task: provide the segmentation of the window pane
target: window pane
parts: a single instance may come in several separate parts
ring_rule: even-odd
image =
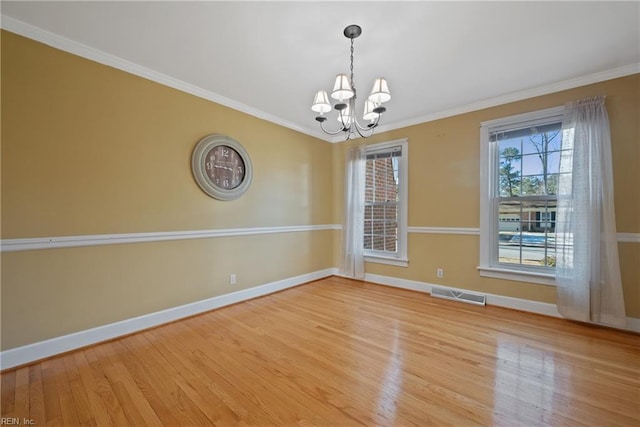
[[[483,225],[481,232],[481,264],[488,267],[504,264],[503,268],[517,270],[518,266],[524,267],[535,266],[554,269],[556,254],[556,199],[561,172],[569,172],[570,168],[563,168],[562,155],[561,108],[550,110],[547,116],[537,112],[527,116],[522,115],[489,127],[489,144],[481,146],[488,162],[482,164],[485,171],[488,164],[495,168],[488,171],[494,179],[490,180],[491,187],[486,187],[487,180],[483,185],[490,197],[487,204],[485,200],[481,204],[483,212],[493,214],[493,224]]]
[[[395,239],[397,236],[397,229],[398,225],[396,221],[386,221],[385,224],[385,235],[389,237],[391,237]]]
[[[384,206],[382,205],[376,205],[372,206],[372,219],[375,220],[383,220],[384,218]]]
[[[381,202],[385,201],[384,197],[385,191],[384,180],[385,172],[384,168],[385,164],[384,159],[373,160],[374,167],[374,171],[373,175],[374,179],[374,192],[373,196],[375,202]]]
[[[508,147],[500,152],[498,176],[498,186],[499,184],[498,193],[500,197],[512,197],[520,194],[520,188],[522,171],[521,170],[522,165],[521,156],[518,155],[518,150],[511,147]]]
[[[385,208],[385,214],[384,216],[386,221],[396,221],[397,217],[397,206],[395,205],[386,205]]]
[[[561,146],[561,123],[554,123],[556,124],[547,125],[540,127],[531,127],[529,134],[522,137],[523,147],[523,154],[541,154],[546,152],[559,150]]]
[[[547,176],[547,194],[550,195],[557,195],[558,191],[558,188],[559,174],[553,174]]]
[[[499,209],[498,245],[499,263],[540,266],[555,266],[555,236],[556,200],[541,200],[543,201],[500,202]]]
[[[364,238],[364,249],[371,249],[372,245],[372,236],[370,235],[365,235]]]
[[[543,174],[543,166],[542,159],[536,154],[526,155],[522,156],[522,175],[534,175]]]
[[[372,233],[372,221],[370,220],[365,220],[364,223],[364,235],[371,235]]]
[[[505,150],[509,153],[514,153],[521,154],[521,141],[518,139],[506,138],[502,135],[498,135],[499,145],[499,152],[502,154]]]
[[[393,193],[390,196],[390,201],[399,202],[399,169],[400,157],[392,157],[392,168],[393,178],[392,189]]]
[[[373,216],[373,207],[369,205],[364,207],[364,217],[365,221],[367,220],[371,220]]]
[[[373,163],[370,159],[366,161],[365,184],[365,203],[373,201]]]
[[[386,237],[385,240],[385,251],[392,252],[396,253],[396,243],[397,241],[395,237]]]
[[[554,174],[559,173],[560,169],[560,153],[562,152],[557,151],[553,151],[555,152],[550,152],[548,153],[547,162],[547,174]]]
[[[529,176],[523,176],[521,184],[521,195],[523,196],[542,195],[546,195],[547,182],[545,180],[545,175],[531,175]]]
[[[549,175],[559,173],[560,165],[561,131],[561,123],[558,122],[537,127],[533,127],[497,132],[491,135],[492,140],[499,140],[498,184],[497,193],[500,197],[509,197],[531,195],[555,194],[557,187],[553,181],[549,186]]]
[[[372,234],[383,235],[384,233],[384,221],[382,220],[374,220],[372,224]]]
[[[377,202],[396,201],[397,197],[397,187],[394,174],[394,159],[390,157],[371,161],[374,163],[373,170],[373,183],[374,187],[373,196],[373,200]]]
[[[367,181],[367,184],[365,188],[365,203],[369,203],[373,201],[373,188],[372,184],[371,187]],[[367,175],[367,179],[370,179],[369,175],[368,177]]]
[[[373,236],[372,249],[375,250],[380,251],[384,251],[384,236],[382,235],[375,235]]]
[[[402,153],[400,145],[383,150],[367,152],[365,188],[365,249],[377,251],[397,253],[398,249],[398,232],[399,170]]]
[[[520,226],[521,201],[501,201],[499,204],[499,231],[520,231]]]

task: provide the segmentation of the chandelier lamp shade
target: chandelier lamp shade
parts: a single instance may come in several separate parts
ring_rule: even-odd
[[[356,106],[357,94],[354,82],[353,64],[354,60],[354,39],[360,36],[363,31],[359,25],[350,25],[345,28],[343,33],[350,41],[351,45],[350,66],[350,75],[344,74],[337,74],[330,97],[336,102],[333,108],[327,91],[323,90],[316,91],[311,109],[319,115],[315,118],[319,123],[322,131],[330,135],[337,135],[344,132],[345,139],[348,140],[359,136],[365,138],[372,135],[386,109],[382,104],[389,101],[391,97],[387,81],[382,77],[375,80],[371,93],[364,103],[363,119],[366,124],[361,124],[356,117]],[[337,120],[340,127],[334,131],[329,130],[324,126],[328,116],[324,115],[335,109],[337,113]]]

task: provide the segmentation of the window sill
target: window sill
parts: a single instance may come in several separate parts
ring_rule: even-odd
[[[376,263],[395,266],[404,267],[408,267],[409,260],[407,259],[396,258],[379,256],[369,255],[364,255],[364,261],[367,262]]]
[[[480,266],[476,268],[480,271],[480,276],[508,280],[540,284],[550,286],[556,286],[555,279],[555,275],[551,274],[518,270],[514,270],[502,268],[488,267]]]

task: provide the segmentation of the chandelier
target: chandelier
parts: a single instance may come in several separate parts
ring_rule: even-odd
[[[338,112],[337,120],[339,124],[339,129],[335,131],[326,130],[325,125],[327,118],[324,114],[330,112],[332,108],[327,92],[320,89],[315,95],[311,110],[320,114],[315,118],[320,124],[322,131],[330,135],[344,134],[346,140],[359,136],[365,138],[371,136],[378,125],[381,114],[387,110],[382,104],[389,101],[391,97],[387,83],[384,78],[377,78],[374,83],[372,91],[365,101],[364,106],[363,120],[369,122],[364,125],[360,124],[356,118],[355,107],[357,96],[354,81],[353,63],[354,59],[354,39],[360,36],[363,31],[359,25],[349,25],[344,30],[343,35],[351,40],[350,59],[350,76],[343,74],[337,74],[331,97],[337,101],[333,108]]]

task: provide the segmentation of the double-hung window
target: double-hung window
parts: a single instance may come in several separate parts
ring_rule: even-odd
[[[406,235],[407,231],[407,141],[404,139],[380,144],[371,145],[366,148],[366,164],[363,244],[365,259],[370,262],[377,262],[403,266],[407,265]]]
[[[481,204],[480,269],[481,275],[486,276],[554,285],[556,252],[556,242],[555,238],[558,182],[561,174],[560,160],[563,155],[562,144],[562,120],[563,108],[559,107],[481,123]]]

